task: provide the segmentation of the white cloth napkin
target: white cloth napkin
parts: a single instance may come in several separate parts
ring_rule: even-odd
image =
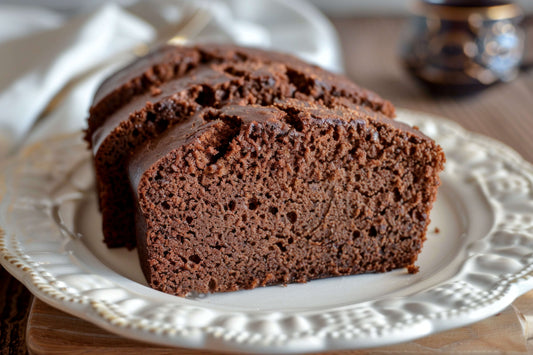
[[[109,2],[89,12],[71,16],[45,8],[0,4],[0,160],[22,145],[53,135],[80,130],[85,126],[88,110],[94,93],[99,84],[105,77],[135,57],[133,50],[140,44],[164,39],[157,37],[169,27],[179,22],[185,11],[192,6],[201,6],[211,11],[211,21],[193,41],[202,42],[231,42],[243,45],[275,49],[292,53],[333,71],[342,72],[340,52],[336,35],[330,24],[316,9],[301,0],[211,0],[190,2],[186,0],[154,0],[137,2],[125,8]],[[56,102],[53,109],[43,113],[54,97]]]

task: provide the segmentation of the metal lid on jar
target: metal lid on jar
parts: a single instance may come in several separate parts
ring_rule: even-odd
[[[498,0],[423,0],[423,2],[434,5],[452,6],[463,7],[477,7],[496,6],[510,4],[512,4],[512,1]]]
[[[456,21],[467,21],[472,14],[490,20],[498,20],[509,19],[524,16],[520,7],[511,1],[499,0],[424,0],[416,3],[413,12],[418,15],[438,17],[443,20]]]

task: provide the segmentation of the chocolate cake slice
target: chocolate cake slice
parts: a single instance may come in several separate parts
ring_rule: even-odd
[[[393,106],[372,92],[362,89],[345,78],[328,72],[287,55],[271,52],[227,46],[206,45],[195,47],[165,47],[136,62],[105,81],[97,92],[89,121],[86,137],[93,151],[100,208],[102,213],[104,240],[109,247],[135,246],[134,214],[134,201],[128,184],[127,163],[136,147],[143,142],[158,136],[172,126],[188,119],[197,112],[207,107],[220,108],[229,104],[270,106],[277,100],[289,98],[318,103],[328,107],[362,107],[393,117],[395,112]]]
[[[150,286],[163,292],[183,296],[191,293],[222,292],[275,284],[284,284],[334,276],[386,271],[404,267],[412,267],[422,247],[429,222],[429,213],[435,199],[445,158],[440,147],[420,132],[381,114],[360,108],[328,107],[322,104],[292,99],[279,99],[268,105],[227,105],[220,107],[200,108],[191,116],[181,120],[163,133],[138,146],[128,163],[129,181],[135,196],[137,238],[141,264]]]

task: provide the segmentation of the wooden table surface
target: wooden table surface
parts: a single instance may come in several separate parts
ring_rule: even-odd
[[[460,99],[454,98],[436,98],[428,95],[403,70],[397,58],[397,52],[403,21],[399,19],[351,19],[335,19],[334,23],[339,32],[344,52],[347,75],[361,85],[373,89],[399,107],[427,112],[446,117],[459,123],[467,129],[495,138],[510,146],[520,153],[527,160],[533,163],[533,70],[523,73],[513,82],[492,87],[477,95]],[[26,326],[32,300],[32,295],[0,266],[0,354],[22,354],[26,352]],[[57,322],[59,318],[70,327],[84,325],[81,321],[38,302],[34,305],[38,311],[34,320],[41,321],[48,319]],[[490,320],[471,327],[487,339],[492,337]],[[518,324],[510,308],[500,314],[499,322],[506,321]],[[520,307],[533,308],[533,301],[523,297]],[[115,337],[103,331],[94,331],[104,337]],[[533,43],[533,31],[529,28],[529,42]],[[509,350],[514,349],[515,344],[508,344]],[[201,353],[185,351],[180,353]],[[46,328],[46,323],[38,325]],[[533,60],[529,54],[527,60]],[[53,337],[53,332],[46,334]],[[403,347],[404,351],[411,349]]]

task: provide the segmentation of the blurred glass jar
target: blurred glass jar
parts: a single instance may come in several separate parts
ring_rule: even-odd
[[[523,13],[519,6],[509,1],[471,0],[423,0],[415,3],[413,13],[401,47],[401,57],[407,69],[433,93],[449,95],[463,95],[477,92],[497,82],[509,81],[516,77],[524,52],[525,36],[520,24],[523,18]]]

